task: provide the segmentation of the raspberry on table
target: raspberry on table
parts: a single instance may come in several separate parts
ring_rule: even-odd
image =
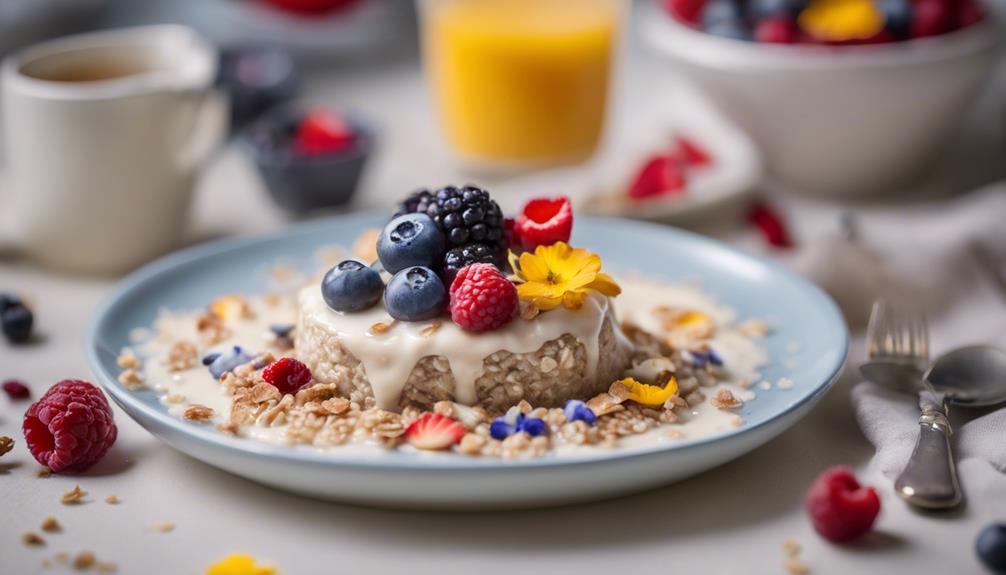
[[[450,287],[450,308],[452,320],[468,332],[479,332],[497,329],[509,323],[513,318],[518,306],[517,292],[513,283],[505,277],[491,264],[478,263],[467,266],[459,271]]]
[[[11,400],[15,400],[26,399],[30,397],[30,390],[23,382],[16,380],[7,380],[2,385],[3,390]]]
[[[117,430],[110,405],[102,392],[92,384],[79,380],[64,380],[54,385],[36,402],[29,407],[25,414],[22,427],[27,446],[35,459],[55,473],[84,471],[101,459],[116,440]]]
[[[522,248],[527,251],[533,251],[538,245],[550,245],[559,241],[568,242],[571,234],[573,222],[573,212],[569,199],[564,196],[554,198],[537,198],[528,202],[515,222],[514,227],[514,235],[520,239]]]
[[[825,471],[815,480],[807,494],[805,503],[807,511],[817,532],[828,540],[835,542],[845,542],[856,538],[868,532],[872,527],[880,510],[880,500],[874,488],[861,486],[849,468],[845,466],[836,466]]]
[[[312,375],[310,369],[303,363],[296,359],[288,357],[284,357],[264,369],[262,374],[264,380],[275,387],[283,394],[294,394],[312,381]]]

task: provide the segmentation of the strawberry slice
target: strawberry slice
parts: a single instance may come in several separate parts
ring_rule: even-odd
[[[757,203],[750,208],[748,215],[749,221],[758,227],[766,241],[773,247],[784,249],[793,247],[794,245],[787,227],[783,219],[775,210],[765,203]]]
[[[556,198],[537,198],[530,201],[526,204],[514,224],[513,235],[520,240],[521,246],[525,251],[533,251],[538,245],[550,245],[557,242],[568,242],[570,237],[573,223],[573,214],[570,200],[564,195]]]
[[[294,148],[297,153],[306,156],[315,156],[338,153],[350,148],[355,140],[355,134],[351,126],[340,116],[330,111],[323,109],[316,109],[306,114],[298,125],[294,140]]]
[[[685,166],[710,166],[713,162],[712,156],[702,147],[689,138],[682,136],[675,137],[675,151],[673,155],[677,156]]]
[[[427,412],[408,425],[404,432],[404,436],[409,443],[418,449],[429,450],[440,450],[448,448],[458,443],[467,432],[466,428],[461,424],[453,419],[442,414]]]
[[[686,183],[678,158],[670,154],[659,154],[650,157],[642,166],[630,187],[628,194],[630,198],[638,200],[668,194],[675,194],[683,191]]]

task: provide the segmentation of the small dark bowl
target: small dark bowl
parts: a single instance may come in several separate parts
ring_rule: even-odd
[[[351,200],[373,146],[373,133],[356,117],[349,117],[348,120],[357,136],[350,148],[336,153],[317,156],[303,156],[294,151],[292,144],[297,125],[304,113],[300,108],[281,108],[269,112],[242,134],[243,144],[259,170],[273,199],[281,208],[295,215],[301,215],[315,210],[343,206]]]
[[[231,128],[235,131],[251,123],[272,107],[290,102],[297,94],[299,81],[297,67],[289,52],[276,47],[262,44],[241,44],[222,49],[217,82],[231,97]]]

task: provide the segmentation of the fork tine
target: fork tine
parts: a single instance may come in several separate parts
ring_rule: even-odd
[[[883,344],[881,340],[883,336],[881,325],[885,318],[885,302],[882,300],[876,300],[873,304],[867,328],[867,349],[869,357],[874,357],[882,354]]]

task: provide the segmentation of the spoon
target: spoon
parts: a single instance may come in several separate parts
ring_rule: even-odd
[[[951,432],[947,416],[947,403],[964,407],[979,407],[992,405],[1006,401],[1006,351],[990,346],[971,346],[954,350],[941,355],[926,372],[923,379],[926,389],[919,394],[922,413],[920,420],[920,433],[916,446],[906,467],[895,483],[895,488],[901,496],[914,505],[931,508],[947,508],[957,506],[961,498],[948,439]]]

